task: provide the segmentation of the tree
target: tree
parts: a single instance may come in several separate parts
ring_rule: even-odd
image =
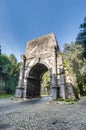
[[[77,85],[77,87],[81,95],[82,95],[86,94],[86,17],[85,17],[83,22],[80,26],[80,31],[77,35],[76,42],[74,43],[69,43],[64,45],[64,49],[63,54],[64,60],[63,65],[67,67],[66,68],[73,73],[73,77],[75,77]]]
[[[14,54],[10,54],[9,59],[14,66],[17,62],[17,60]]]
[[[1,54],[0,57],[0,87],[1,89],[5,89],[6,91],[7,87],[6,88],[8,80],[8,74],[10,73],[11,67],[10,69],[11,63],[8,58],[5,54]]]
[[[20,70],[20,63],[21,65],[20,61],[18,64],[17,61],[17,60],[15,56],[14,55],[14,54],[9,55],[11,56],[6,56],[5,54],[1,54],[0,57],[0,89],[3,89],[1,90],[5,89],[7,93],[14,93],[15,91],[15,89],[18,83],[19,72]]]
[[[20,68],[20,64],[22,63],[18,63],[16,58],[14,54],[10,54],[10,56],[8,58],[11,63],[11,67],[10,65],[11,70],[9,74],[9,83],[8,81],[9,86],[9,90],[14,93],[15,91],[15,89],[18,83],[19,74]]]
[[[42,78],[41,85],[42,86],[41,89],[41,94],[46,94],[44,95],[49,94],[50,94],[50,72],[48,71],[46,72],[45,72]]]
[[[83,55],[82,55],[85,59],[86,57],[86,17],[85,17],[83,22],[80,26],[80,31],[77,36],[76,41],[76,43],[81,44],[84,48]]]
[[[86,58],[85,60],[82,56],[83,50],[84,52],[84,48],[81,44],[71,43],[69,44],[65,44],[64,47],[63,55],[64,59],[64,66],[65,64],[68,69],[69,70],[70,70],[72,74],[73,72],[73,77],[75,77],[77,85],[77,87],[81,95],[85,94],[86,92],[86,76],[85,78],[86,74]]]
[[[0,46],[0,56],[1,54],[1,44]]]

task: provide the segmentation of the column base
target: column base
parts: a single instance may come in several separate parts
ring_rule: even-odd
[[[65,85],[64,84],[60,84],[60,97],[64,99],[66,98],[65,91]]]
[[[51,94],[52,100],[57,100],[57,87],[51,87]]]
[[[16,88],[15,95],[15,97],[19,98],[23,98],[24,88]]]

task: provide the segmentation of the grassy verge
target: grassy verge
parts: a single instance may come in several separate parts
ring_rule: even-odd
[[[57,101],[59,102],[63,102],[67,104],[73,104],[79,100],[77,99],[68,99],[58,98]]]
[[[12,94],[0,94],[0,98],[9,98],[13,96]]]

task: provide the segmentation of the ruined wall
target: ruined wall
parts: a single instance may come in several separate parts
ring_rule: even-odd
[[[57,62],[57,77],[58,83],[59,93],[59,97],[71,99],[75,99],[78,98],[78,94],[76,89],[75,86],[74,81],[75,83],[74,78],[70,71],[68,70],[66,70],[68,69],[63,66],[63,58],[61,52],[58,53]]]
[[[65,79],[65,88],[66,92],[65,95],[66,93],[66,98],[73,99],[79,98],[78,95],[78,93],[75,87],[75,83],[74,78],[70,71],[66,69],[68,68],[65,68],[65,69],[65,73],[64,71]]]

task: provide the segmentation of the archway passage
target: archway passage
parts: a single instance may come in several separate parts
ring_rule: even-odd
[[[27,98],[32,97],[39,97],[40,96],[41,88],[41,80],[43,75],[47,70],[48,72],[48,69],[44,64],[38,63],[32,67],[29,73],[29,75],[27,79],[27,86],[26,97],[29,97]]]
[[[50,71],[46,71],[42,77],[41,84],[41,96],[49,96],[50,94],[50,80],[51,82],[50,77]]]

